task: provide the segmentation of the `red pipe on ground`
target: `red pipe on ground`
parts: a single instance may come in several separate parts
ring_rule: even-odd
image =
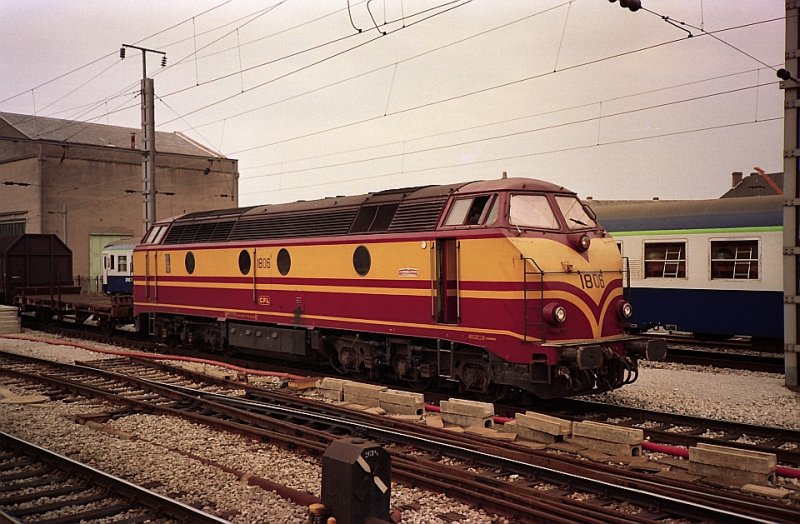
[[[642,448],[650,451],[657,452],[688,459],[689,455],[688,449],[683,447],[675,446],[647,441],[642,441]],[[800,478],[800,469],[782,466],[778,466],[775,473],[779,476],[791,478]],[[440,412],[439,406],[425,404],[425,410],[433,412]],[[514,420],[506,417],[494,417],[494,423],[503,423]]]

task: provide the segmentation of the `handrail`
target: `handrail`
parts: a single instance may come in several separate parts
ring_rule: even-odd
[[[520,258],[523,262],[523,341],[528,342],[531,336],[528,332],[529,321],[528,292],[528,275],[534,274],[538,274],[540,286],[539,293],[540,310],[539,319],[542,326],[544,325],[544,281],[545,273],[539,264],[531,257],[526,257],[520,253]],[[527,266],[529,260],[539,273],[528,271]],[[541,340],[546,340],[546,333],[543,329]]]

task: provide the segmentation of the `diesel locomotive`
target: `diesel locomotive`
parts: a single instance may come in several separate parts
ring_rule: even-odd
[[[608,391],[636,379],[638,358],[663,359],[665,343],[624,334],[623,328],[633,311],[626,297],[622,260],[614,239],[596,222],[593,211],[568,190],[550,183],[526,178],[505,179],[399,189],[361,195],[194,213],[156,222],[133,252],[134,305],[138,329],[166,342],[219,351],[233,350],[298,361],[324,361],[343,373],[365,379],[389,378],[424,388],[435,382],[456,384],[462,391],[496,398],[516,391],[547,398]]]

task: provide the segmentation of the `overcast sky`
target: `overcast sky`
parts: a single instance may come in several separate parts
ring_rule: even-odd
[[[784,1],[643,0],[644,9],[633,13],[605,0],[435,0],[350,0],[350,13],[347,0],[207,0],[111,2],[104,0],[0,1],[0,111],[140,127],[138,91],[142,70],[141,54],[131,49],[122,61],[118,49],[124,42],[167,52],[168,66],[162,70],[159,55],[149,57],[146,70],[155,81],[157,130],[179,131],[240,162],[240,205],[291,201],[401,187],[500,177],[502,173],[548,180],[597,199],[666,198],[717,198],[730,187],[731,171],[751,172],[756,165],[770,172],[782,171],[783,95],[773,68],[784,65]]]

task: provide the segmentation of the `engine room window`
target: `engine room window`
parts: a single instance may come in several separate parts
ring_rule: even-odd
[[[278,252],[277,259],[277,264],[279,273],[283,276],[286,276],[289,272],[291,268],[291,257],[288,251],[284,247]]]
[[[557,196],[556,201],[565,219],[570,230],[598,227],[595,221],[587,211],[586,206],[578,199],[574,197],[561,196]]]
[[[392,203],[394,204],[387,204],[362,207],[359,211],[350,230],[351,233],[383,231],[388,230],[390,224],[400,204]]]
[[[121,272],[127,272],[128,268],[127,261],[127,256],[121,254],[118,258],[118,271]]]
[[[188,252],[185,257],[185,268],[188,274],[193,274],[195,267],[195,258],[192,252]]]
[[[250,272],[252,261],[249,252],[246,250],[241,250],[238,259],[238,264],[241,275],[246,275]]]
[[[686,265],[685,242],[671,242],[669,243],[646,243],[644,247],[645,269],[645,278],[686,278]]]
[[[485,222],[488,209],[488,204],[493,195],[481,195],[481,196],[459,199],[453,203],[444,224],[446,226],[469,225],[478,225]]]
[[[560,228],[556,217],[551,208],[546,196],[542,195],[513,195],[511,198],[509,219],[511,224],[522,227],[550,229],[558,229]]]
[[[171,273],[171,256],[169,253],[165,254],[165,269],[166,273]]]
[[[358,246],[354,252],[353,259],[353,265],[356,272],[361,276],[366,276],[370,270],[371,266],[371,257],[368,249],[364,246]]]
[[[726,240],[724,241],[711,241],[711,279],[759,279],[759,248],[757,240]]]

